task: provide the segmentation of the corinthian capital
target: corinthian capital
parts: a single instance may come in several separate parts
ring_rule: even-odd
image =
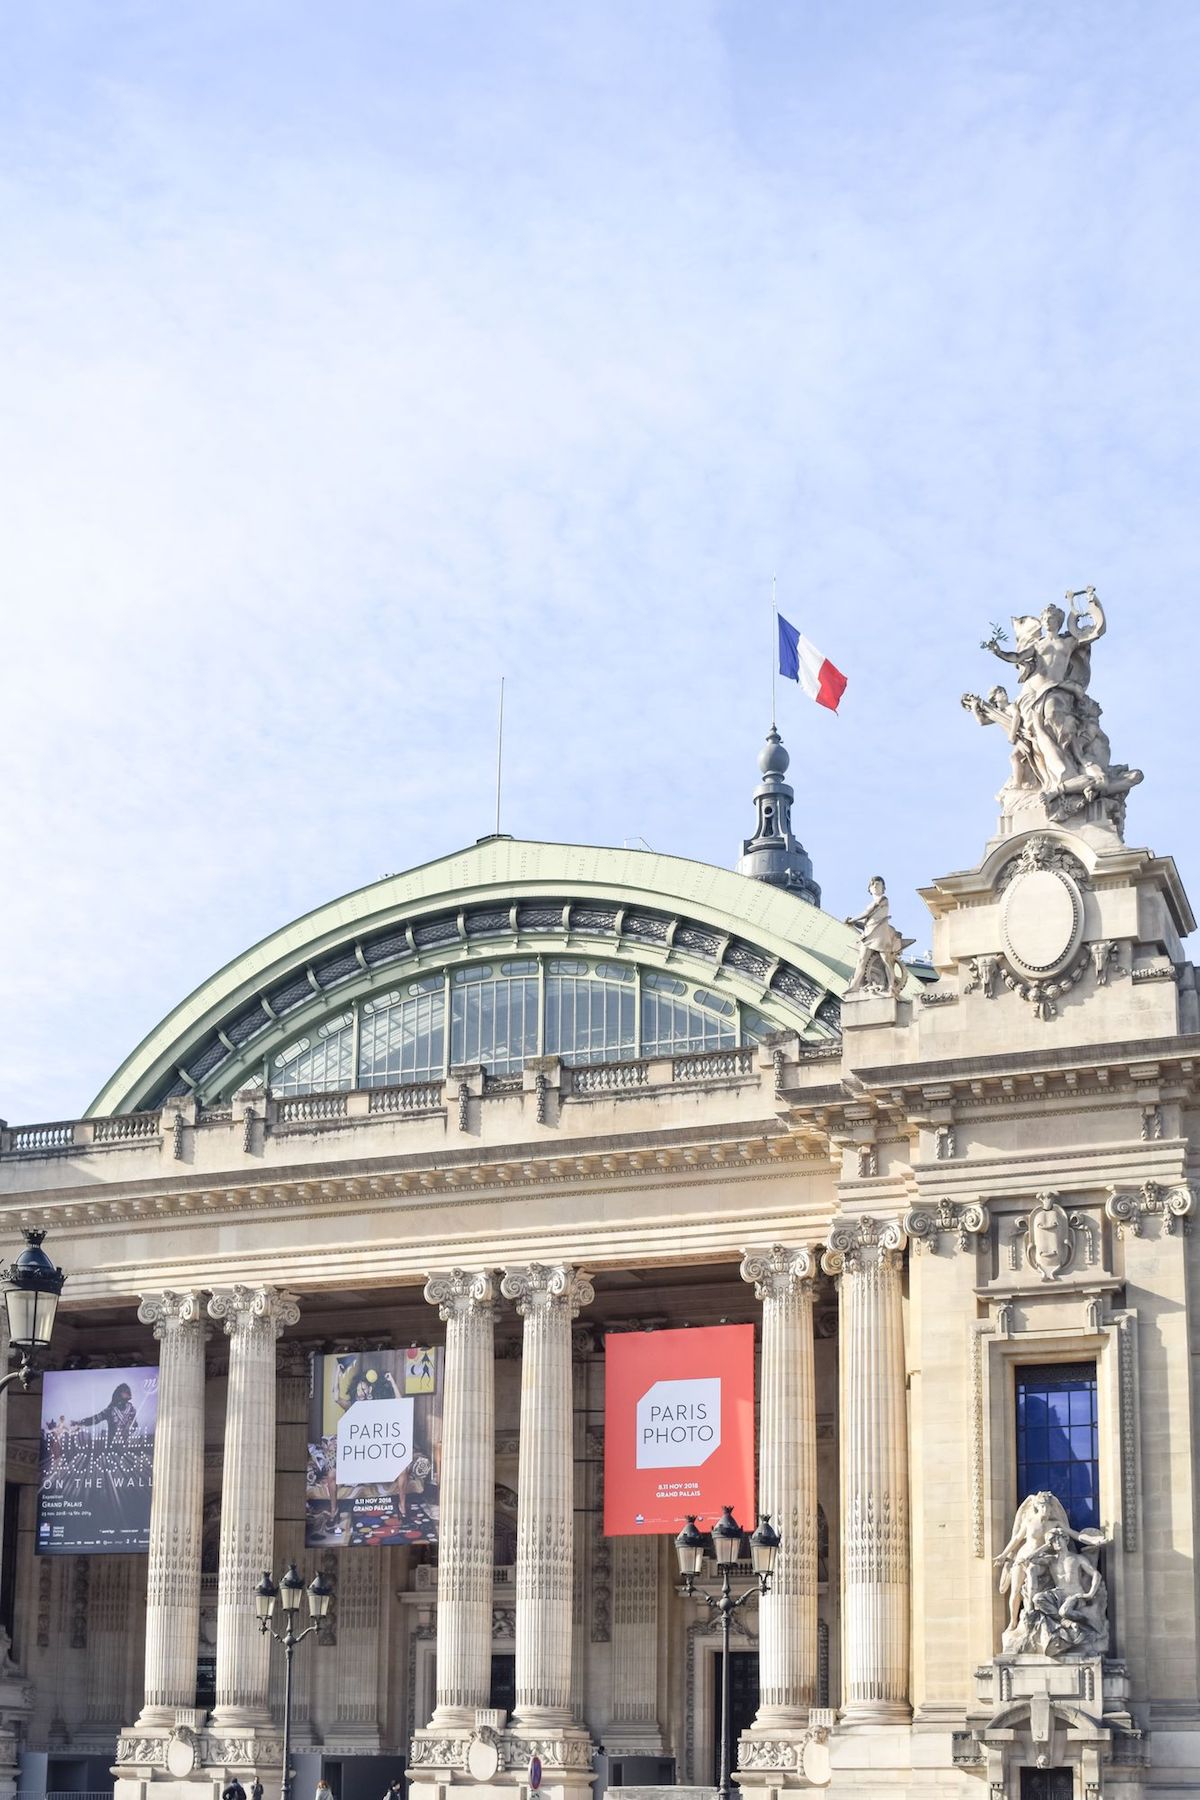
[[[494,1273],[490,1270],[472,1271],[454,1268],[447,1271],[430,1273],[425,1283],[424,1298],[430,1304],[438,1307],[440,1318],[444,1323],[463,1316],[490,1314],[494,1311],[497,1291]]]
[[[192,1289],[182,1291],[166,1290],[141,1296],[137,1316],[140,1322],[152,1325],[154,1338],[160,1341],[170,1333],[179,1331],[184,1327],[203,1324],[205,1309],[201,1290]]]
[[[280,1336],[284,1328],[298,1322],[300,1314],[296,1296],[268,1286],[250,1287],[236,1283],[232,1288],[214,1291],[208,1303],[208,1313],[211,1318],[223,1322],[226,1335],[232,1338],[240,1334],[251,1335],[257,1332],[269,1333],[273,1339]]]
[[[548,1309],[560,1309],[572,1320],[581,1307],[590,1303],[594,1297],[594,1289],[589,1275],[566,1264],[550,1265],[533,1263],[505,1270],[501,1284],[503,1297],[515,1301],[517,1312],[523,1317]]]
[[[900,1223],[894,1220],[880,1221],[868,1215],[860,1215],[853,1218],[835,1221],[829,1233],[826,1250],[821,1259],[822,1270],[829,1275],[855,1274],[866,1268],[880,1267],[898,1258],[906,1243],[906,1235]]]
[[[811,1253],[805,1248],[773,1245],[760,1248],[749,1248],[744,1251],[740,1271],[742,1279],[754,1283],[755,1297],[761,1301],[784,1298],[799,1291],[810,1281],[814,1271],[814,1262]]]

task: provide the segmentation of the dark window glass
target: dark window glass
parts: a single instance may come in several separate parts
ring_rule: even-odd
[[[1016,1370],[1016,1404],[1018,1503],[1031,1493],[1048,1490],[1061,1500],[1073,1530],[1099,1526],[1097,1385],[1095,1363],[1021,1367]]]

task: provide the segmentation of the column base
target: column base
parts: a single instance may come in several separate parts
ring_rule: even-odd
[[[843,1708],[838,1717],[838,1727],[842,1730],[850,1730],[901,1725],[908,1725],[911,1721],[911,1707],[905,1702],[870,1701],[866,1702],[852,1702]]]
[[[123,1731],[117,1741],[116,1762],[111,1771],[115,1779],[115,1800],[148,1800],[152,1791],[154,1800],[217,1800],[235,1772],[247,1787],[257,1775],[267,1789],[279,1785],[282,1762],[282,1742],[272,1726],[258,1733],[248,1730],[222,1732],[204,1724],[204,1710],[179,1708],[168,1725],[144,1727],[141,1721]]]

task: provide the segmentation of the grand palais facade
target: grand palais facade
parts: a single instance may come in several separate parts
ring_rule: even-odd
[[[1090,595],[1082,612],[1015,621],[1018,692],[966,698],[977,720],[1002,725],[1013,764],[992,837],[942,851],[977,861],[939,879],[895,909],[932,958],[905,962],[879,881],[857,925],[829,917],[791,822],[786,752],[772,731],[737,872],[652,853],[490,839],[327,904],[250,949],[175,1008],[121,1065],[83,1119],[3,1128],[0,1185],[10,1248],[34,1227],[68,1275],[47,1375],[8,1396],[1,1608],[12,1643],[0,1684],[5,1791],[116,1792],[119,1800],[216,1800],[232,1774],[279,1783],[283,1656],[255,1624],[255,1584],[291,1561],[333,1585],[333,1610],[296,1654],[292,1722],[300,1793],[325,1771],[337,1800],[375,1800],[403,1769],[414,1800],[464,1789],[527,1798],[534,1753],[553,1800],[616,1788],[714,1786],[718,1764],[720,1628],[712,1609],[681,1594],[671,1533],[604,1531],[606,1341],[734,1324],[754,1328],[758,1500],[782,1538],[770,1592],[737,1612],[730,1672],[740,1787],[996,1800],[1093,1800],[1200,1793],[1200,1676],[1196,1571],[1200,1015],[1183,940],[1195,924],[1172,860],[1125,844],[1125,798],[1140,775],[1111,761],[1088,679],[1104,616]],[[158,1369],[147,1547],[68,1552],[41,1507],[47,1455],[68,1468],[87,1420],[43,1416],[41,1381]],[[438,1529],[397,1543],[344,1516],[312,1419],[314,1368],[400,1395],[389,1357],[445,1391],[436,1427],[403,1481]],[[125,1375],[106,1402],[110,1441],[139,1384]]]

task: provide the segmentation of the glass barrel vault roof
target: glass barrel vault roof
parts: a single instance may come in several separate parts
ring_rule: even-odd
[[[649,971],[669,971],[695,993],[731,1001],[756,1027],[796,1031],[812,1041],[838,1034],[841,999],[855,961],[858,935],[845,924],[785,891],[714,866],[640,850],[545,844],[495,836],[445,858],[371,884],[298,919],[239,956],[189,995],[133,1051],[92,1102],[88,1117],[153,1107],[171,1092],[193,1091],[208,1101],[258,1077],[303,1036],[328,1035],[360,1005],[440,971],[447,978],[473,964],[573,956]]]

